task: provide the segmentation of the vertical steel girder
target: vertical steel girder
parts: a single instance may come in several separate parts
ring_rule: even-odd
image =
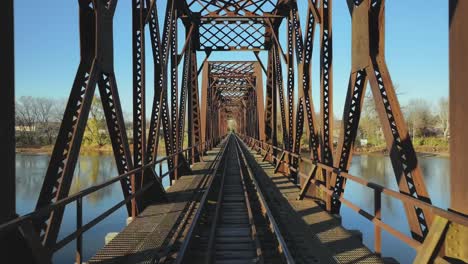
[[[450,6],[449,5],[450,15],[450,41],[449,46],[450,54],[449,53],[450,62],[450,130],[455,132],[450,134],[451,172],[450,176],[451,209],[463,214],[468,215],[468,192],[466,182],[466,164],[468,164],[468,155],[466,155],[466,150],[468,146],[468,141],[466,136],[468,133],[468,127],[466,121],[465,106],[468,99],[467,85],[468,81],[468,55],[467,51],[468,43],[468,7],[468,1],[449,0]]]
[[[0,160],[3,170],[3,179],[0,192],[0,223],[4,223],[14,217],[16,213],[15,178],[15,99],[14,42],[14,21],[13,0],[7,0],[0,3],[0,36],[2,36],[2,41],[0,41],[0,57],[2,58],[0,62],[0,82],[2,85],[2,94],[0,106],[0,116],[3,124],[0,130],[0,137],[2,147],[0,150]]]
[[[211,129],[210,115],[211,113],[210,109],[211,103],[211,98],[209,94],[209,66],[208,61],[204,61],[202,68],[202,79],[201,102],[201,137],[203,141],[208,142],[212,138],[210,133]],[[211,144],[208,146],[211,147]]]
[[[341,171],[348,172],[351,160],[353,145],[355,140],[367,81],[369,79],[372,92],[383,128],[388,150],[390,155],[395,175],[399,186],[400,192],[425,202],[431,203],[409,134],[405,123],[385,61],[384,52],[384,14],[385,0],[365,0],[358,4],[349,2],[353,23],[353,36],[352,69],[343,119],[344,128],[338,146],[338,150],[334,165]],[[420,207],[404,206],[413,238],[421,242],[427,234],[433,216],[428,212],[424,212]],[[346,180],[338,174],[332,174],[331,184],[335,194],[343,195]],[[331,203],[332,211],[338,212],[341,204],[335,197]]]
[[[15,87],[14,32],[14,0],[7,0],[0,2],[0,36],[2,36],[0,43],[0,82],[2,85],[2,95],[0,99],[0,117],[2,121],[2,125],[0,129],[0,139],[2,148],[0,150],[0,161],[2,169],[2,184],[0,188],[0,225],[16,217],[16,202],[15,169]],[[0,241],[5,242],[2,243],[1,254],[3,259],[15,259],[16,263],[50,262],[48,256],[44,258],[41,253],[44,252],[44,248],[40,245],[40,241],[36,241],[35,245],[31,245],[31,237],[37,237],[33,230],[32,226],[28,223],[26,229],[24,224],[15,230],[0,234]],[[35,252],[31,252],[30,248],[36,248]],[[17,252],[22,252],[18,256]]]
[[[320,15],[321,19],[320,36],[321,43],[320,50],[320,73],[321,115],[321,134],[322,138],[321,153],[321,159],[324,164],[331,166],[333,165],[333,95],[333,67],[332,60],[333,62],[332,37],[332,0],[322,0],[320,7]]]
[[[116,6],[116,1],[107,2],[94,0],[80,0],[80,21],[81,59],[60,129],[43,184],[36,208],[41,208],[68,196],[82,140],[85,127],[96,85],[99,85],[109,132],[111,134],[112,142],[117,168],[120,174],[127,172],[133,168],[117,90],[113,66],[113,17]],[[59,208],[49,215],[35,221],[36,230],[41,234],[41,238],[46,248],[51,248],[56,242],[63,215],[64,208]],[[130,181],[130,176],[121,181],[124,197],[128,197],[134,189]],[[127,204],[128,213],[131,213],[131,206]]]
[[[287,70],[287,92],[288,108],[287,127],[288,131],[287,138],[287,143],[285,140],[284,144],[287,150],[292,151],[294,143],[294,128],[293,130],[294,122],[294,78],[295,80],[294,71],[294,38],[295,30],[293,18],[292,9],[287,20],[287,61],[288,65]],[[282,75],[278,73],[279,77],[277,78],[282,78]],[[282,93],[282,90],[279,91]]]
[[[174,4],[173,1],[168,1],[167,6],[164,27],[163,29],[162,42],[160,38],[159,26],[156,1],[152,0],[150,8],[150,14],[149,25],[151,37],[151,41],[154,64],[154,93],[153,104],[151,113],[150,126],[146,157],[149,163],[157,159],[160,128],[162,125],[164,139],[166,156],[170,156],[172,152],[171,122],[168,108],[167,77],[167,68],[169,57],[169,47],[172,25],[172,20]],[[174,167],[172,159],[168,159],[168,167],[170,170]]]
[[[145,9],[145,4],[144,0],[132,0],[132,14],[133,48],[133,122],[133,159],[135,168],[142,167],[145,161],[145,151],[144,147],[146,144],[146,118],[145,95],[146,89],[145,84],[145,26],[146,22]],[[145,173],[138,172],[135,179],[137,188],[140,188],[142,181],[141,177]]]
[[[276,87],[275,60],[275,53],[274,49],[270,49],[268,52],[267,77],[266,94],[265,126],[266,142],[273,145],[277,146],[277,110],[276,103],[277,99],[275,86]]]
[[[201,128],[200,111],[198,85],[198,69],[196,53],[194,42],[190,41],[189,47],[190,47],[189,51],[188,56],[190,56],[190,68],[189,77],[188,98],[188,146],[200,146],[192,149],[192,150],[189,154],[191,163],[200,162],[200,155],[199,151],[201,146],[199,145],[202,143]]]
[[[255,99],[255,103],[257,110],[256,117],[257,115],[257,124],[258,128],[257,133],[255,138],[256,138],[264,142],[266,137],[265,132],[265,115],[264,102],[263,81],[262,68],[260,63],[256,63],[255,66],[255,73],[256,79],[255,84],[256,90]]]
[[[153,9],[150,13],[156,14],[155,5],[151,6],[150,2],[146,0],[147,7],[144,0],[133,0],[132,5],[133,54],[133,132],[134,144],[133,159],[135,168],[142,168],[150,159],[145,156],[154,154],[147,152],[146,127],[146,88],[145,71],[146,67],[145,58],[145,27],[149,17],[147,11],[149,7]],[[147,205],[165,198],[165,191],[160,180],[153,169],[149,168],[135,174],[135,180],[136,190],[153,181],[155,181],[151,188],[138,198],[141,209]]]
[[[308,11],[305,44],[303,45],[302,35],[300,35],[300,25],[297,13],[297,8],[293,8],[293,23],[295,35],[295,44],[298,66],[298,77],[300,81],[298,83],[298,99],[295,130],[294,148],[294,152],[298,154],[300,153],[301,138],[303,133],[304,120],[305,114],[307,118],[308,132],[312,159],[316,161],[320,161],[320,154],[318,134],[318,129],[315,116],[313,102],[311,96],[311,63],[314,37],[316,18],[312,15],[312,4],[309,0],[309,6]]]

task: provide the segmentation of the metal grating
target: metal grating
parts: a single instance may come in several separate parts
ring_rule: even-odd
[[[235,15],[239,16],[254,15],[261,15],[266,12],[272,12],[277,4],[277,0],[187,0],[186,2],[191,11],[194,12],[201,13],[202,16],[205,16],[214,14],[220,16],[230,16]]]
[[[212,20],[204,22],[200,25],[200,43],[199,50],[252,50],[265,49],[265,25],[262,20],[245,19],[240,20]]]

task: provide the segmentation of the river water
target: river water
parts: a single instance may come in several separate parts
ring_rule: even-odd
[[[33,211],[39,194],[49,159],[49,155],[39,154],[29,154],[17,153],[16,158],[17,210],[20,215]],[[80,157],[76,170],[71,190],[72,193],[105,181],[117,175],[113,156],[108,154],[87,154]],[[449,158],[432,156],[420,156],[419,160],[433,204],[442,208],[449,208]],[[394,190],[398,190],[389,157],[382,155],[354,155],[350,173]],[[85,260],[89,259],[96,251],[104,245],[104,238],[107,233],[120,231],[125,226],[127,215],[125,207],[122,207],[83,235],[84,256]],[[123,199],[119,182],[83,198],[83,224],[88,222]],[[383,195],[382,200],[382,217],[383,221],[409,236],[408,226],[401,202]],[[343,219],[343,225],[349,229],[359,229],[363,234],[364,242],[369,248],[373,249],[373,225],[365,219],[350,209],[342,206],[341,214]],[[402,263],[410,263],[416,253],[406,245],[384,231],[382,238],[383,256],[392,256]],[[373,212],[373,194],[372,190],[349,181],[346,186],[345,197],[368,212]],[[75,204],[72,203],[66,208],[59,239],[75,231],[76,225]],[[72,242],[56,253],[54,257],[54,263],[74,263],[75,243]],[[166,187],[168,182],[167,178],[162,181]]]

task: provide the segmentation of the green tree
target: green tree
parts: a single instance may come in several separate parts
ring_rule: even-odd
[[[105,117],[101,101],[99,97],[95,96],[92,102],[90,112],[85,131],[84,136],[84,144],[89,145],[96,145],[100,147],[110,143],[110,138],[107,129]]]

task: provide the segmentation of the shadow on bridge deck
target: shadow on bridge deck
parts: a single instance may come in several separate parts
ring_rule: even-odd
[[[340,220],[331,215],[324,210],[314,201],[310,199],[297,200],[301,188],[282,174],[278,173],[274,173],[275,167],[267,161],[263,161],[263,157],[253,150],[249,150],[246,156],[253,170],[268,203],[285,239],[289,249],[294,257],[296,263],[381,263],[394,262],[389,259],[385,261],[371,252],[362,242],[362,236],[342,227]]]
[[[203,183],[212,172],[212,165],[214,160],[220,149],[215,147],[203,158],[204,162],[197,163],[192,167],[193,175],[187,175],[183,176],[167,189],[167,202],[150,205],[114,238],[103,248],[99,250],[95,256],[89,260],[89,263],[151,263],[153,258],[163,252],[168,241],[177,228],[183,217],[186,210],[196,194],[195,190],[199,190]]]
[[[246,154],[249,164],[253,171],[289,249],[296,263],[386,263],[363,245],[360,235],[343,228],[339,220],[326,212],[314,201],[309,199],[297,200],[300,188],[282,174],[274,173],[274,166],[267,162],[262,162],[262,157],[252,150],[248,150]],[[212,172],[213,161],[221,149],[217,148],[211,151],[204,157],[204,161],[193,166],[194,175],[184,176],[167,190],[168,202],[149,206],[133,221],[91,259],[88,263],[153,263],[154,259],[165,258],[169,255],[175,254],[174,248],[178,248],[181,239],[174,239],[184,228],[181,223],[188,225],[183,219],[187,217],[190,206],[198,207],[199,202],[196,190],[205,188],[208,177]]]

